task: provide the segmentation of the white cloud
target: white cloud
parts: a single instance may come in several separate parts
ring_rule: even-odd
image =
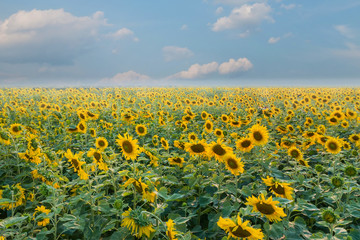
[[[296,4],[292,4],[284,5],[286,4],[281,4],[280,7],[285,9],[288,10],[294,9],[296,6]]]
[[[31,11],[19,11],[8,18],[0,22],[0,61],[15,62],[34,62],[59,64],[70,63],[80,53],[84,51],[93,43],[98,39],[98,31],[100,27],[107,25],[106,21],[102,12],[96,12],[91,16],[77,17],[61,9],[39,10],[35,9]]]
[[[209,63],[201,65],[199,64],[194,64],[189,67],[188,70],[182,71],[170,76],[166,78],[168,79],[189,79],[200,78],[210,74],[216,73],[217,72],[223,75],[228,74],[234,73],[236,72],[247,71],[253,67],[252,63],[246,58],[240,58],[236,60],[234,59],[229,59],[229,61],[220,64],[214,61],[214,62]]]
[[[266,0],[214,0],[214,3],[218,4],[231,5],[236,5],[238,6],[252,2],[266,2]]]
[[[181,30],[187,30],[188,28],[189,27],[185,24],[183,24],[180,29]]]
[[[139,41],[139,39],[134,36],[134,32],[127,28],[122,28],[117,31],[113,33],[108,34],[107,36],[111,38],[116,39],[116,40],[126,38],[128,37],[133,39],[133,41]]]
[[[146,85],[149,80],[151,79],[149,76],[138,73],[134,71],[130,70],[131,71],[116,74],[116,75],[111,78],[105,78],[100,81],[97,85],[100,86],[139,86]]]
[[[224,7],[219,7],[215,10],[215,14],[218,15],[222,13],[224,9],[222,8]]]
[[[218,70],[220,74],[228,74],[241,71],[247,71],[253,67],[252,63],[246,58],[240,58],[237,60],[231,59],[227,62],[222,63],[219,67]]]
[[[216,62],[212,62],[210,63],[201,65],[199,64],[194,64],[190,66],[188,70],[177,73],[167,78],[172,79],[190,79],[202,77],[205,75],[212,73],[217,71],[218,67],[218,63]]]
[[[252,5],[246,4],[238,8],[234,8],[229,16],[219,18],[212,26],[212,30],[216,32],[225,30],[230,29],[240,29],[246,31],[253,27],[259,25],[263,21],[275,22],[270,15],[271,10],[272,10],[270,6],[264,3],[256,3]]]
[[[337,31],[342,35],[348,38],[354,38],[354,31],[346,25],[336,25],[335,24],[334,29]]]
[[[280,37],[270,37],[268,41],[268,43],[273,44],[277,43],[280,39]]]
[[[335,49],[331,50],[333,54],[339,57],[350,59],[360,59],[360,46],[349,42],[345,43],[346,48],[344,49]]]
[[[194,55],[192,51],[191,52],[188,48],[184,48],[175,46],[166,46],[162,49],[164,60],[168,62],[171,61],[182,59],[190,57]]]

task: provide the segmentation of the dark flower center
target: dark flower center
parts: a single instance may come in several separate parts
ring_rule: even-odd
[[[275,184],[271,187],[274,192],[278,194],[283,195],[285,194],[285,190],[283,186],[279,184]]]
[[[182,162],[181,158],[177,157],[172,159],[174,160],[173,161],[177,163],[181,163]]]
[[[93,156],[94,156],[95,160],[98,161],[101,159],[101,154],[97,152],[95,152]]]
[[[251,145],[251,141],[249,140],[245,140],[241,142],[241,146],[244,148],[246,148],[250,146]]]
[[[105,146],[105,142],[103,140],[99,140],[98,143],[99,146],[101,147]]]
[[[144,133],[145,131],[146,130],[142,127],[138,127],[138,132],[140,133]]]
[[[298,150],[295,149],[291,151],[290,154],[291,156],[295,158],[299,157],[300,154]]]
[[[207,129],[211,129],[211,124],[209,123],[207,123],[206,126]]]
[[[231,158],[230,158],[228,159],[227,160],[228,166],[232,169],[237,169],[238,167],[238,165],[235,159]]]
[[[255,131],[253,134],[254,139],[257,141],[261,141],[263,138],[263,134],[262,136],[261,132]]]
[[[256,202],[256,206],[259,211],[264,214],[267,215],[273,214],[275,211],[275,210],[271,204],[264,203],[261,201],[257,203]]]
[[[249,231],[245,230],[240,226],[235,226],[237,227],[233,227],[231,230],[231,233],[237,237],[242,238],[250,237],[251,235],[251,233]],[[233,229],[237,228],[236,229],[236,230]]]
[[[190,147],[193,152],[197,153],[201,153],[205,151],[205,148],[202,144],[198,143],[200,144],[195,144]]]
[[[131,143],[132,142],[130,142],[127,140],[125,140],[122,145],[123,149],[126,153],[132,153],[133,151],[133,147]]]
[[[337,150],[338,149],[338,145],[334,142],[330,142],[328,145],[329,149],[333,150]]]
[[[227,152],[225,150],[221,145],[217,144],[216,144],[212,149],[215,154],[222,156]]]

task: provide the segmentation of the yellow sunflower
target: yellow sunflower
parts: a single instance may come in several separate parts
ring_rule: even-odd
[[[11,199],[14,201],[12,202],[8,202],[6,201],[2,203],[0,203],[0,208],[10,210],[19,206],[25,203],[25,189],[21,187],[20,183],[17,183],[17,184],[10,186],[9,185],[5,186],[5,189],[1,190],[0,191],[0,199],[4,198],[7,199]]]
[[[255,125],[254,125],[249,129],[250,131],[250,136],[251,142],[255,145],[264,145],[268,142],[269,136],[267,129],[265,126],[262,126],[258,124]]]
[[[211,133],[213,130],[213,123],[209,120],[207,120],[204,125],[205,130],[207,133]]]
[[[218,219],[217,225],[227,233],[229,234],[229,238],[231,237],[235,239],[254,240],[260,240],[264,238],[264,234],[262,233],[261,229],[256,229],[249,226],[250,221],[246,220],[248,221],[243,222],[239,215],[237,217],[237,223],[236,223],[229,218],[222,218],[220,215],[219,221]]]
[[[0,143],[4,144],[5,145],[10,145],[11,141],[10,143],[10,139],[8,135],[4,132],[0,130]]]
[[[293,146],[289,148],[288,151],[288,155],[293,158],[297,160],[298,160],[303,158],[303,154],[302,153],[297,147]]]
[[[340,140],[336,138],[331,137],[326,141],[325,145],[326,149],[329,153],[336,154],[340,152],[341,150],[342,145]]]
[[[118,135],[118,140],[117,138],[116,142],[121,149],[124,157],[128,160],[135,160],[140,153],[139,149],[138,140],[134,139],[126,133],[125,132],[124,136]]]
[[[275,205],[279,203],[278,201],[273,201],[271,196],[267,199],[264,198],[266,197],[262,194],[257,198],[253,196],[249,197],[246,199],[247,201],[246,205],[254,206],[252,212],[257,212],[261,213],[262,217],[264,214],[270,221],[274,221],[276,222],[281,221],[281,217],[285,217],[286,215],[283,210],[284,209],[277,206]]]
[[[237,149],[239,149],[241,151],[245,152],[249,152],[253,149],[254,145],[251,140],[250,138],[242,138],[236,141],[236,145]]]
[[[203,140],[199,141],[200,140],[189,143],[185,143],[185,150],[190,153],[191,156],[197,156],[195,155],[203,156],[207,156],[207,147],[208,147],[207,143]]]
[[[98,137],[100,138],[97,138],[95,143],[96,147],[97,148],[102,151],[104,151],[107,146],[108,146],[108,142],[106,138],[102,137]]]
[[[90,149],[87,154],[88,157],[92,157],[93,159],[94,164],[96,164],[100,170],[108,171],[108,167],[107,165],[104,161],[102,155],[102,151],[97,149],[91,148]]]
[[[175,227],[175,225],[172,219],[169,219],[166,223],[167,228],[166,233],[167,237],[168,235],[169,240],[178,240],[178,238],[176,238],[176,235],[180,233],[176,231],[174,225]]]
[[[349,140],[354,143],[357,144],[359,141],[360,143],[360,134],[352,134],[349,136]]]
[[[166,150],[170,149],[169,148],[169,145],[167,140],[166,139],[162,137],[160,141],[162,145],[162,147]]]
[[[130,208],[122,214],[123,218],[121,225],[122,227],[126,227],[129,231],[131,231],[132,235],[136,237],[136,238],[140,238],[144,235],[148,238],[150,238],[150,234],[155,231],[148,217],[142,212],[140,208],[133,210]]]
[[[171,157],[173,158],[168,158],[169,163],[172,165],[179,165],[177,166],[182,167],[184,162],[184,158],[178,157]]]
[[[240,158],[236,158],[236,156],[232,153],[227,153],[222,159],[225,163],[226,167],[232,174],[236,176],[244,172],[244,164],[242,163]]]
[[[147,130],[146,126],[142,124],[138,124],[135,129],[137,134],[140,136],[143,136],[147,134]]]
[[[293,198],[292,196],[293,192],[293,188],[291,188],[289,183],[282,183],[276,180],[274,180],[274,178],[268,176],[266,179],[262,178],[266,186],[270,187],[270,190],[278,197],[286,198],[287,199],[292,200]]]
[[[9,129],[10,133],[15,136],[17,136],[21,134],[23,130],[22,127],[22,125],[20,124],[11,124],[10,128]]]
[[[221,140],[220,138],[216,141],[218,142],[212,142],[212,143],[208,145],[207,152],[207,153],[209,157],[213,157],[214,156],[218,161],[222,162],[222,158],[228,153],[232,153],[233,152],[232,148],[227,146],[224,143],[223,145],[223,140]]]
[[[307,161],[303,159],[299,159],[298,161],[302,166],[309,167],[308,161]]]
[[[214,134],[219,138],[223,138],[224,136],[223,131],[222,130],[217,128],[217,129],[214,130]]]
[[[96,136],[96,130],[94,128],[90,128],[89,130],[91,137],[95,138]]]
[[[198,139],[197,135],[195,134],[197,133],[192,132],[188,134],[188,139],[190,142],[193,141],[197,141]]]
[[[89,177],[87,173],[83,170],[81,166],[85,164],[85,163],[86,162],[78,160],[82,157],[83,153],[84,152],[79,152],[74,155],[71,151],[69,148],[66,153],[64,155],[68,160],[71,164],[71,166],[78,175],[82,180],[87,180]]]
[[[84,121],[80,121],[77,126],[78,132],[85,133],[86,133],[87,127],[86,126],[86,122]]]

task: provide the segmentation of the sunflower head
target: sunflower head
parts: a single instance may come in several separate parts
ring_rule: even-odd
[[[270,221],[274,221],[276,222],[281,220],[281,217],[285,217],[286,215],[283,210],[284,209],[277,206],[275,205],[279,203],[278,201],[273,201],[271,196],[267,200],[263,194],[262,194],[257,198],[253,196],[247,198],[247,202],[246,205],[250,205],[253,206],[253,212],[259,212],[262,214],[260,215],[265,215]]]
[[[341,150],[342,145],[340,141],[336,138],[331,137],[326,141],[325,145],[326,149],[329,153],[336,154],[340,152]]]
[[[227,153],[222,159],[225,164],[227,169],[234,175],[236,176],[244,172],[244,165],[241,161],[241,159],[236,157],[233,153]]]
[[[262,126],[258,124],[254,125],[250,128],[250,135],[249,133],[250,138],[254,145],[264,145],[268,142],[269,136],[267,129],[265,126]]]
[[[108,146],[108,142],[106,138],[102,137],[98,137],[100,138],[97,138],[95,143],[96,147],[102,151]]]
[[[237,141],[236,140],[236,145],[237,149],[239,149],[241,151],[245,152],[249,152],[253,149],[254,145],[251,140],[250,138],[242,138]]]
[[[139,145],[136,143],[139,142],[135,139],[134,139],[126,133],[124,136],[118,135],[118,140],[117,138],[116,142],[121,149],[124,157],[128,160],[135,160],[140,153],[139,149]]]
[[[326,220],[326,222],[331,224],[336,222],[336,218],[337,218],[335,214],[332,210],[328,209],[329,210],[325,210],[322,214],[322,217],[325,222]]]
[[[354,166],[350,165],[349,165],[345,168],[344,172],[347,176],[352,177],[356,176],[357,172],[356,168]]]
[[[20,124],[11,124],[11,125],[9,130],[12,135],[16,136],[20,135],[23,130],[22,125]]]
[[[224,142],[220,139],[218,139],[217,142],[212,142],[212,143],[208,145],[207,152],[209,157],[210,157],[214,156],[217,160],[222,161],[222,158],[227,154],[232,152],[232,148],[227,146],[221,142]]]
[[[146,126],[142,124],[138,124],[136,127],[136,129],[135,129],[137,134],[140,136],[143,136],[147,134],[147,130]]]

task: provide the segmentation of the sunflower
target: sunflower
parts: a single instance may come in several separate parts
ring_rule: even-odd
[[[201,118],[204,120],[206,120],[208,117],[208,113],[205,111],[204,110],[201,114]]]
[[[326,149],[329,153],[336,154],[340,152],[341,150],[342,145],[340,140],[336,138],[331,137],[326,141],[325,145]]]
[[[260,212],[262,216],[265,215],[270,221],[274,221],[276,222],[281,221],[281,217],[285,217],[286,215],[283,210],[284,209],[277,206],[275,205],[279,203],[278,201],[273,201],[271,196],[267,199],[264,198],[266,197],[262,194],[257,198],[253,196],[249,197],[246,199],[247,201],[246,205],[250,205],[254,207],[253,208],[252,212]]]
[[[254,125],[250,128],[250,134],[249,134],[251,141],[254,145],[265,145],[268,141],[269,135],[266,127],[258,124]]]
[[[96,130],[94,128],[90,128],[89,130],[91,137],[95,138],[96,136]]]
[[[121,225],[122,227],[126,227],[129,231],[131,231],[132,235],[136,237],[136,238],[140,238],[144,235],[148,238],[150,238],[150,234],[155,231],[147,215],[146,215],[142,212],[140,208],[133,210],[130,208],[122,214],[123,218]]]
[[[360,134],[353,134],[349,136],[349,140],[354,143],[357,144],[359,141],[360,143]]]
[[[149,202],[154,202],[156,197],[156,193],[154,192],[150,192],[148,189],[149,187],[146,183],[142,182],[142,181],[140,176],[139,180],[133,179],[135,178],[130,178],[125,182],[123,186],[126,187],[127,187],[131,184],[133,185],[135,189],[138,193],[142,194],[143,199],[147,200]],[[155,190],[157,191],[156,187]]]
[[[248,221],[243,222],[239,215],[237,217],[237,225],[235,222],[228,218],[222,218],[220,215],[219,221],[218,219],[217,225],[227,233],[229,234],[229,238],[231,237],[235,239],[256,240],[260,240],[264,238],[264,234],[262,233],[261,229],[256,229],[249,226],[250,221],[246,220]]]
[[[77,126],[78,132],[85,133],[86,133],[87,128],[86,125],[85,121],[80,121],[78,125]]]
[[[274,178],[268,176],[266,179],[262,178],[266,186],[270,187],[271,192],[272,192],[278,197],[286,198],[287,199],[292,200],[293,198],[292,196],[293,192],[293,188],[291,188],[289,183],[282,183],[276,180],[274,180]]]
[[[138,124],[135,129],[137,134],[140,136],[143,136],[147,134],[147,130],[146,126],[142,124]]]
[[[152,140],[152,142],[154,146],[158,146],[159,142],[159,138],[158,140],[159,136],[157,135],[153,135]]]
[[[293,158],[297,160],[301,159],[303,158],[303,154],[302,153],[299,149],[294,146],[292,148],[291,146],[288,150],[288,155]]]
[[[179,165],[177,166],[182,167],[184,162],[184,158],[178,157],[171,157],[173,158],[168,158],[169,163],[172,165]]]
[[[179,149],[184,150],[185,150],[185,143],[182,141],[175,140],[174,142],[174,146]]]
[[[0,208],[10,210],[19,206],[25,203],[25,189],[21,187],[20,183],[18,183],[12,186],[6,185],[5,188],[6,189],[0,190],[0,199],[11,199],[14,201],[10,202],[7,201],[0,203]]]
[[[243,173],[244,171],[244,164],[242,163],[240,158],[236,158],[236,156],[232,153],[228,153],[222,158],[225,163],[226,167],[232,174],[236,176],[240,174],[238,173]]]
[[[134,139],[126,133],[125,132],[124,136],[118,135],[118,140],[117,138],[116,142],[121,149],[124,157],[128,160],[135,160],[140,153],[139,149],[138,140]]]
[[[102,155],[102,151],[97,149],[91,148],[87,154],[88,157],[92,157],[93,159],[94,164],[96,164],[100,170],[102,170],[107,171],[108,169],[107,165],[108,164],[104,163]]]
[[[241,151],[245,152],[249,152],[253,149],[254,145],[251,140],[250,138],[240,138],[240,139],[236,141],[236,145],[237,149],[239,149]]]
[[[199,140],[189,143],[185,143],[185,150],[190,153],[190,156],[200,155],[201,156],[207,156],[207,148],[208,146],[205,140]]]
[[[101,151],[104,151],[107,146],[108,146],[108,142],[106,138],[102,137],[100,137],[96,139],[96,144],[95,142],[96,148],[97,148]]]
[[[229,121],[229,117],[227,115],[223,114],[222,113],[221,120],[224,122],[228,122]]]
[[[332,117],[328,117],[327,119],[330,125],[334,126],[338,124],[339,123],[339,119],[334,116],[330,116]]]
[[[213,142],[210,144],[208,146],[207,152],[209,157],[213,157],[214,156],[217,160],[221,162],[223,157],[224,156],[228,153],[230,153],[233,151],[231,147],[225,146],[227,145],[222,144],[223,140],[219,139],[218,138],[217,142]]]
[[[223,131],[222,130],[217,128],[217,129],[214,130],[214,134],[219,138],[223,138],[224,136]]]
[[[209,120],[207,120],[204,125],[205,130],[207,133],[211,133],[213,129],[213,123]]]
[[[166,231],[166,235],[168,236],[169,240],[177,240],[179,239],[175,237],[175,236],[180,233],[176,231],[174,227],[175,225],[172,219],[169,219],[166,223],[167,230]]]
[[[8,135],[4,132],[0,130],[0,143],[4,144],[5,145],[10,145],[11,141],[10,143],[10,139]]]
[[[21,124],[11,124],[10,128],[9,130],[12,135],[16,136],[20,135],[22,131],[23,131],[22,126]]]
[[[79,160],[83,154],[83,152],[79,152],[74,155],[69,148],[66,153],[64,155],[68,160],[71,164],[71,166],[78,175],[82,180],[87,180],[89,176],[88,175],[82,168],[81,166],[85,164],[85,162]]]
[[[166,150],[170,149],[169,148],[169,145],[167,140],[166,139],[162,137],[160,141],[162,145],[162,147]]]
[[[190,142],[193,141],[197,141],[198,139],[197,135],[195,134],[197,133],[192,132],[188,134],[188,139]]]

